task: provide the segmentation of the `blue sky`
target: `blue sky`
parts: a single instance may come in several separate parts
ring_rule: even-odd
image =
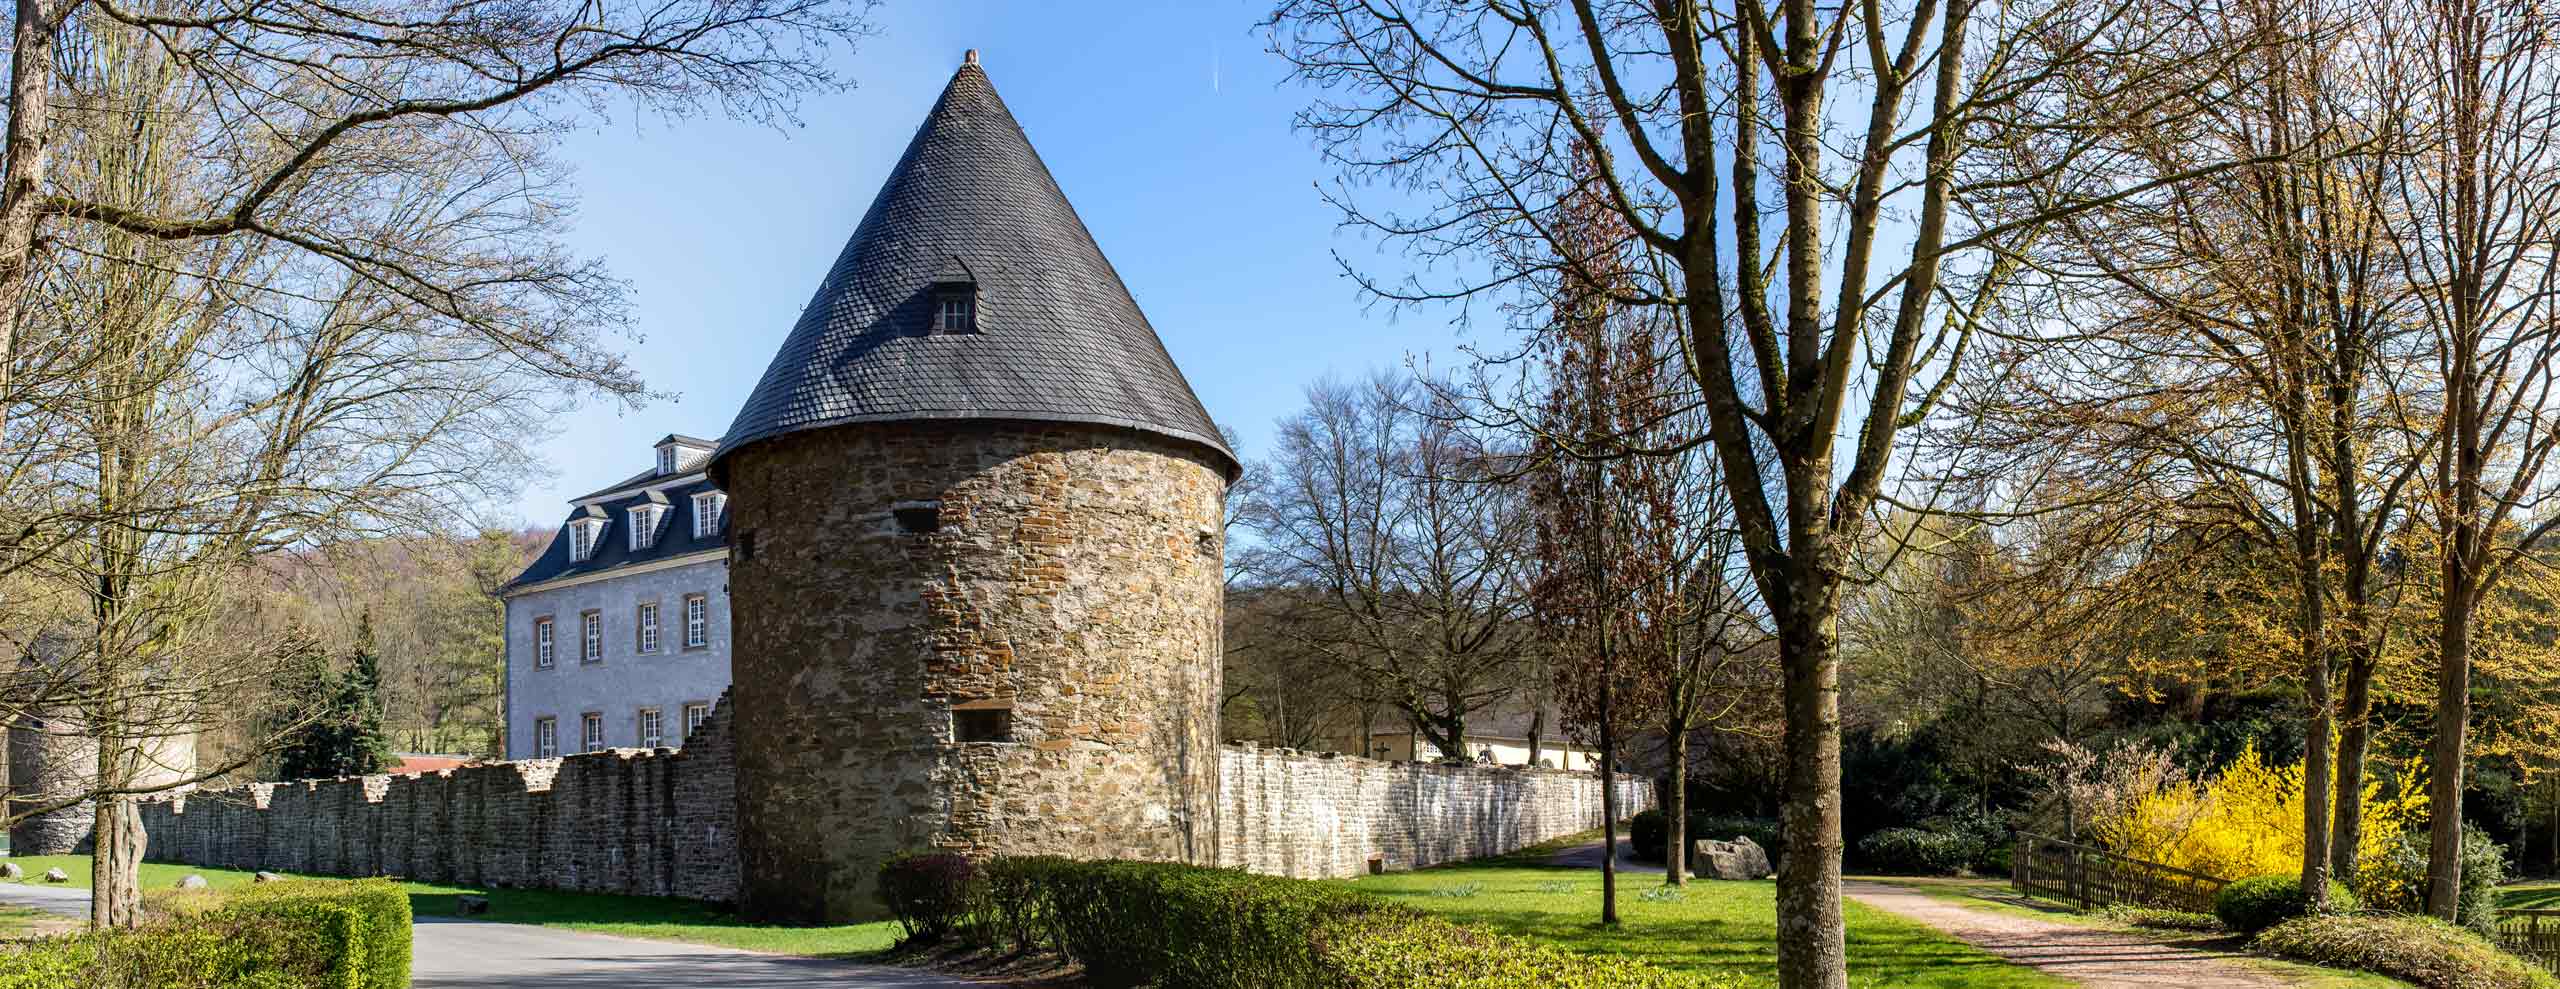
[[[881,36],[838,58],[858,88],[805,101],[799,127],[776,129],[718,119],[625,119],[570,139],[561,156],[576,166],[583,204],[571,247],[604,259],[634,286],[637,340],[625,344],[649,387],[675,396],[635,409],[593,401],[559,420],[537,451],[551,467],[493,522],[551,526],[569,498],[647,467],[650,441],[673,431],[715,437],[731,419],[967,48],[978,48],[986,70],[1214,416],[1243,433],[1246,458],[1263,455],[1274,419],[1297,409],[1303,385],[1328,373],[1357,374],[1428,350],[1448,354],[1461,339],[1444,314],[1390,313],[1366,303],[1335,267],[1334,250],[1373,270],[1402,266],[1356,232],[1342,231],[1316,189],[1335,174],[1290,121],[1309,96],[1264,49],[1255,25],[1267,2],[1148,0],[1100,5],[964,0],[894,0],[880,9]]]

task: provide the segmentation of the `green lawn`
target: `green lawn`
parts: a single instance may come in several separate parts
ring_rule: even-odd
[[[2505,909],[2560,909],[2560,880],[2545,879],[2522,882],[2506,886],[2500,889],[2499,905]]]
[[[631,937],[679,941],[811,957],[862,957],[884,952],[897,937],[894,923],[886,921],[828,927],[781,927],[744,923],[722,907],[693,900],[516,889],[495,889],[427,883],[404,883],[415,913],[422,916],[453,916],[457,895],[474,893],[489,898],[491,910],[478,919],[546,926]],[[188,873],[202,875],[216,889],[252,881],[252,872],[146,862],[141,871],[144,890],[171,888]],[[70,885],[88,887],[90,862],[86,855],[10,858],[27,871],[31,883],[47,868],[60,867],[73,878]]]
[[[1596,923],[1600,877],[1593,870],[1546,867],[1523,855],[1481,864],[1462,864],[1348,881],[1357,888],[1455,919],[1597,955],[1634,956],[1667,968],[1703,974],[1736,974],[1758,985],[1774,985],[1775,959],[1774,883],[1694,881],[1677,901],[1646,901],[1640,894],[1662,886],[1659,876],[1622,875],[1619,928],[1606,930]],[[1851,903],[1845,905],[1852,986],[2020,989],[2067,986],[2073,984],[2003,960],[1920,925]]]

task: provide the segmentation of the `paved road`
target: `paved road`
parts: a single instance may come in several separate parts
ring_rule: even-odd
[[[419,989],[470,987],[477,989],[771,989],[962,989],[981,985],[931,973],[755,953],[720,948],[581,933],[534,926],[424,917],[416,925],[413,985]]]
[[[970,989],[982,984],[930,973],[676,943],[625,938],[533,926],[433,917],[418,917],[414,937],[413,984],[418,989],[752,989]],[[0,903],[29,906],[85,919],[89,898],[85,889],[0,883]]]
[[[23,883],[0,883],[0,904],[30,907],[71,917],[86,919],[89,914],[89,898],[87,889],[47,885],[39,881]]]

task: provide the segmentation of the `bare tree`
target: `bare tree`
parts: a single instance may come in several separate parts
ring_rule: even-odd
[[[2434,436],[2427,508],[2441,553],[2435,720],[2428,761],[2431,816],[2427,910],[2452,921],[2459,897],[2461,828],[2475,630],[2485,601],[2560,522],[2553,501],[2552,451],[2560,442],[2560,411],[2553,394],[2560,349],[2560,272],[2548,249],[2560,220],[2560,109],[2560,37],[2554,37],[2554,10],[2535,0],[2420,0],[2391,9],[2405,29],[2390,36],[2390,56],[2406,61],[2415,136],[2411,153],[2393,159],[2395,242],[2410,273],[2419,320],[2433,340],[2429,398],[2442,409]]]
[[[1518,494],[1498,481],[1502,458],[1452,417],[1427,410],[1433,393],[1398,375],[1382,373],[1356,385],[1328,381],[1308,388],[1309,409],[1282,422],[1263,488],[1246,498],[1243,518],[1261,539],[1260,575],[1303,606],[1285,627],[1352,675],[1363,691],[1408,718],[1443,758],[1464,759],[1468,717],[1511,698],[1535,652],[1523,618]]]
[[[795,45],[853,34],[859,13],[821,6],[710,3],[636,11],[378,7],[122,8],[103,2],[20,5],[0,226],[0,352],[14,372],[0,382],[5,419],[7,570],[81,603],[79,647],[67,661],[38,665],[42,691],[0,690],[0,715],[30,696],[74,709],[98,756],[87,798],[97,805],[94,922],[127,925],[139,917],[136,865],[145,849],[133,798],[233,772],[294,725],[258,720],[240,753],[174,774],[142,771],[161,739],[256,715],[237,695],[309,654],[306,638],[225,636],[225,605],[261,554],[449,523],[522,475],[528,439],[565,394],[638,390],[596,333],[621,321],[621,285],[558,247],[565,203],[548,136],[616,94],[669,111],[714,98],[750,114],[787,108],[787,87],[827,80]]]
[[[1462,275],[1449,282],[1362,279],[1380,297],[1413,302],[1532,292],[1577,255],[1557,248],[1554,214],[1576,187],[1575,146],[1592,150],[1608,203],[1659,267],[1623,281],[1619,304],[1670,309],[1681,329],[1688,372],[1697,383],[1753,583],[1775,627],[1785,682],[1784,850],[1780,878],[1780,984],[1792,989],[1846,985],[1841,922],[1836,613],[1852,550],[1895,462],[1896,435],[1927,414],[1940,389],[1914,377],[1958,363],[1970,346],[1972,296],[1998,288],[1993,253],[2067,212],[2103,208],[2113,194],[2052,209],[1976,212],[2002,188],[1964,178],[1985,149],[2033,143],[2056,173],[2106,167],[2058,80],[2105,62],[2124,86],[2212,73],[2234,56],[2207,45],[2169,4],[2068,0],[1988,8],[1969,0],[1823,5],[1803,0],[1718,7],[1677,0],[1285,0],[1269,20],[1270,45],[1324,93],[1299,119],[1348,175],[1339,203],[1348,219]],[[1364,208],[1352,189],[1395,188],[1412,214]]]

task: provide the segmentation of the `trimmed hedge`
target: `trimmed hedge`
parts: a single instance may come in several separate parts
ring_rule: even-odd
[[[1036,861],[1018,865],[998,859],[986,871],[1015,875],[1008,892],[989,888],[989,900],[1028,896],[1030,904],[991,906],[997,917],[1014,910],[1032,918],[1044,941],[1083,966],[1086,978],[1101,989],[1562,989],[1733,989],[1741,984],[1668,972],[1638,962],[1592,958],[1461,926],[1344,886],[1164,863]]]
[[[1860,860],[1872,868],[1885,873],[1952,876],[1964,874],[1988,852],[1988,844],[1978,836],[1962,831],[1944,831],[1915,828],[1889,828],[1870,833],[1857,843]]]
[[[905,931],[905,941],[921,944],[932,943],[976,925],[971,923],[980,893],[978,867],[969,858],[952,852],[899,855],[883,863],[878,870],[876,897]]]
[[[2560,989],[2560,982],[2527,962],[2500,950],[2479,935],[2432,918],[2392,915],[2331,915],[2293,919],[2266,929],[2250,942],[2253,951],[2284,958],[2378,973],[2436,989]]]
[[[0,989],[51,989],[72,985],[102,989],[406,989],[410,980],[411,920],[408,901],[397,885],[385,880],[345,881],[304,880],[245,887],[223,896],[176,897],[170,918],[128,930],[96,931],[33,940],[13,951],[0,951]]]
[[[2254,934],[2288,920],[2304,916],[2309,908],[2299,876],[2286,874],[2267,874],[2237,880],[2223,887],[2215,897],[2215,915],[2228,929],[2243,934]],[[2332,880],[2329,891],[2330,909],[2334,912],[2351,912],[2358,908],[2357,898],[2342,884]]]

